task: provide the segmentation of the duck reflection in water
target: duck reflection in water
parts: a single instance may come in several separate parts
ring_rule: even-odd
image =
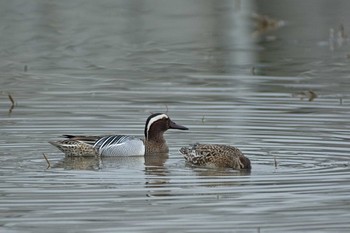
[[[53,166],[53,168],[63,168],[69,170],[97,170],[114,168],[128,168],[137,169],[144,170],[148,173],[158,170],[164,166],[164,164],[168,158],[168,153],[162,153],[160,154],[145,156],[112,157],[64,157],[63,159]]]

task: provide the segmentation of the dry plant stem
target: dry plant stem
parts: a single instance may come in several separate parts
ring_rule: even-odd
[[[276,157],[274,155],[273,159],[274,157],[274,161],[275,169],[279,168],[278,167],[278,165]]]
[[[45,153],[43,153],[43,156],[47,163],[48,164],[47,168],[48,170],[51,166],[51,165]]]
[[[13,107],[15,104],[15,102],[12,96],[10,95],[12,94],[8,94],[8,97],[10,100]]]
[[[9,109],[9,114],[11,114],[13,109],[14,109],[15,105],[15,102],[12,96],[10,95],[12,94],[8,94],[8,97],[11,102],[11,105]]]

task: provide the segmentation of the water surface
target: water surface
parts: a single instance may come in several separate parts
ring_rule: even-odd
[[[349,47],[347,35],[350,30],[347,1],[268,1],[261,1],[130,1],[61,1],[57,2],[9,1],[1,3],[0,84],[0,175],[0,232],[269,232],[346,232],[350,227],[349,113]],[[176,123],[190,127],[189,131],[170,131],[165,134],[171,150],[168,155],[146,158],[141,157],[98,159],[66,158],[47,142],[67,133],[86,134],[128,134],[142,137],[145,120],[151,112],[167,112]],[[252,160],[252,172],[241,172],[228,169],[194,168],[186,165],[178,150],[183,146],[194,142],[231,144],[237,146]],[[278,27],[259,29],[256,14],[265,15],[278,23]],[[47,155],[51,165],[49,169],[42,153]],[[13,107],[8,95],[16,102]],[[310,93],[316,93],[316,98],[310,98]]]

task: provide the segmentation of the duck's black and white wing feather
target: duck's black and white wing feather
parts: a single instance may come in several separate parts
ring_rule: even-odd
[[[145,153],[145,147],[144,142],[140,139],[135,137],[123,135],[112,135],[110,136],[105,136],[101,138],[95,142],[94,147],[100,156],[143,156]]]

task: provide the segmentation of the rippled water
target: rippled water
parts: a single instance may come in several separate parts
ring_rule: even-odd
[[[349,47],[347,37],[329,38],[330,28],[338,32],[342,23],[347,34],[349,30],[348,1],[289,1],[282,6],[276,1],[200,1],[167,2],[153,1],[105,1],[101,3],[93,1],[64,1],[54,2],[9,1],[1,3],[0,86],[0,175],[0,232],[272,232],[347,232],[350,227],[349,108]],[[118,133],[142,136],[144,123],[150,112],[167,112],[176,122],[189,127],[189,131],[167,131],[166,136],[171,153],[160,157],[144,157],[96,159],[67,158],[46,142],[67,133],[86,134],[101,134]],[[237,146],[251,159],[253,168],[250,173],[224,169],[193,168],[186,165],[177,149],[194,142],[231,144]],[[283,22],[283,27],[252,37],[255,23],[249,18],[252,13],[265,14]],[[48,170],[43,153],[47,155],[51,166]],[[316,92],[317,97],[309,101],[307,95]],[[11,108],[10,95],[16,103]]]

